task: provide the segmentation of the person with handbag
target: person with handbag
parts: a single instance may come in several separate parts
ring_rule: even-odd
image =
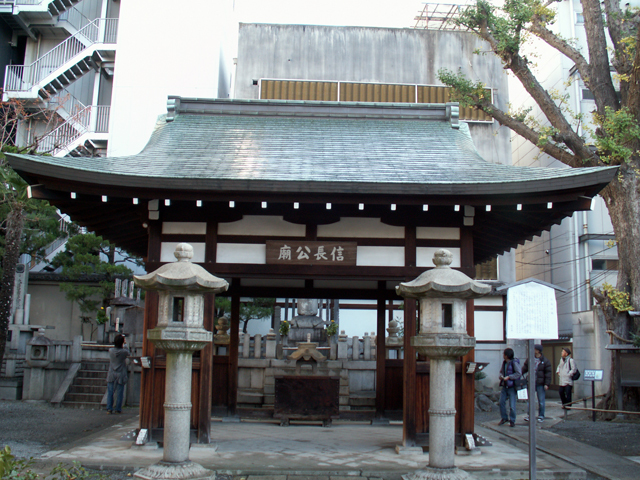
[[[559,392],[563,407],[572,402],[572,391],[574,376],[577,371],[575,360],[571,358],[572,351],[567,347],[563,347],[561,354],[562,357],[558,365],[556,372],[559,377]]]
[[[517,394],[516,387],[514,381],[521,377],[521,369],[519,359],[515,358],[514,351],[510,348],[506,348],[503,353],[503,363],[501,367],[499,379],[502,388],[499,403],[501,415],[501,419],[498,425],[502,425],[508,422],[511,427],[515,427]],[[507,415],[506,403],[509,397],[509,403],[510,411]]]
[[[538,410],[539,414],[537,418],[538,422],[543,423],[545,416],[545,410],[546,392],[551,384],[552,378],[552,366],[550,361],[544,357],[542,353],[543,349],[542,345],[538,344],[534,346],[534,362],[533,373],[531,374],[535,380],[535,388],[538,401]],[[529,359],[527,359],[522,368],[522,373],[525,374],[529,371]],[[529,417],[527,414],[524,418],[525,421],[529,421]],[[526,411],[529,411],[528,406]]]

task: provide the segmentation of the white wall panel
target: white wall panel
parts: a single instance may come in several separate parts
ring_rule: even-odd
[[[241,244],[219,243],[217,247],[217,252],[216,261],[219,263],[257,264],[266,264],[266,244]]]
[[[434,253],[441,248],[438,247],[417,247],[416,258],[416,265],[419,267],[435,267],[433,261]],[[460,248],[445,248],[452,253],[453,257],[451,267],[454,268],[460,268],[461,264],[460,253]]]
[[[493,341],[500,342],[504,341],[504,323],[503,312],[487,311],[475,311],[474,315],[475,323],[475,335],[476,341]]]
[[[168,263],[171,262],[175,262],[176,260],[174,253],[177,246],[180,242],[162,242],[161,247],[161,254],[160,261]],[[205,259],[205,242],[190,242],[194,250],[193,254],[193,258],[190,260],[194,263],[204,263]]]
[[[503,296],[486,296],[484,297],[478,298],[474,300],[474,306],[498,306],[503,307]]]
[[[327,225],[318,225],[318,237],[340,237],[363,238],[404,238],[404,228],[383,224],[380,219],[372,218],[364,218],[344,217],[339,222]]]
[[[163,222],[162,227],[162,234],[188,234],[205,235],[207,226],[206,222]]]
[[[384,247],[362,246],[357,246],[357,266],[404,266],[404,247]]]
[[[416,227],[416,239],[443,239],[460,240],[460,228],[430,227]]]
[[[234,222],[222,223],[218,224],[218,235],[242,235],[265,236],[281,236],[304,237],[306,232],[304,225],[295,224],[287,222],[280,216],[255,216],[245,215],[242,220]]]

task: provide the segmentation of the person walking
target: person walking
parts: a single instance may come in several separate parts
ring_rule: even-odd
[[[131,354],[126,344],[126,338],[121,334],[117,334],[114,340],[114,347],[109,350],[109,357],[110,361],[107,379],[107,414],[118,413],[122,413],[122,409],[124,386],[127,382],[128,378],[126,359]],[[115,407],[114,404],[114,393],[115,395]]]
[[[500,399],[499,403],[501,415],[499,426],[509,422],[510,427],[515,427],[516,415],[516,411],[517,393],[514,381],[521,377],[521,368],[519,359],[515,358],[514,351],[510,348],[506,348],[503,353],[503,363],[501,367],[499,379],[502,387]],[[509,405],[510,411],[508,415],[506,406],[507,398],[509,399]]]
[[[551,384],[552,376],[552,369],[551,362],[542,355],[543,347],[539,344],[534,346],[534,365],[532,374],[535,380],[535,386],[538,402],[538,414],[537,421],[541,423],[544,421],[545,415],[545,408],[546,392]],[[529,372],[529,359],[527,359],[522,368],[522,374]],[[529,422],[529,415],[525,415],[524,421]],[[526,411],[529,411],[528,406]]]
[[[562,347],[561,358],[556,371],[559,377],[559,392],[563,407],[572,402],[572,398],[573,376],[577,369],[575,362],[571,357],[572,351],[567,347]]]

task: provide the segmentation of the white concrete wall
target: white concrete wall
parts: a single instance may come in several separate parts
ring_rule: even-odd
[[[158,115],[166,113],[166,102],[169,95],[209,98],[224,97],[228,95],[228,75],[231,58],[226,58],[226,51],[233,42],[233,33],[236,29],[232,16],[233,1],[229,0],[212,2],[208,0],[187,0],[180,2],[179,6],[155,0],[137,0],[121,3],[117,51],[110,123],[109,156],[118,156],[136,154],[145,146],[152,132]]]

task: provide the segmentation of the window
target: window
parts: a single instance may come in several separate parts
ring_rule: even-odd
[[[452,309],[452,304],[442,304],[442,324],[444,328],[452,328],[453,326]]]
[[[175,322],[184,322],[184,297],[174,297],[173,302],[173,311],[172,320]]]
[[[592,259],[592,270],[609,270],[618,271],[618,260],[598,259]]]

